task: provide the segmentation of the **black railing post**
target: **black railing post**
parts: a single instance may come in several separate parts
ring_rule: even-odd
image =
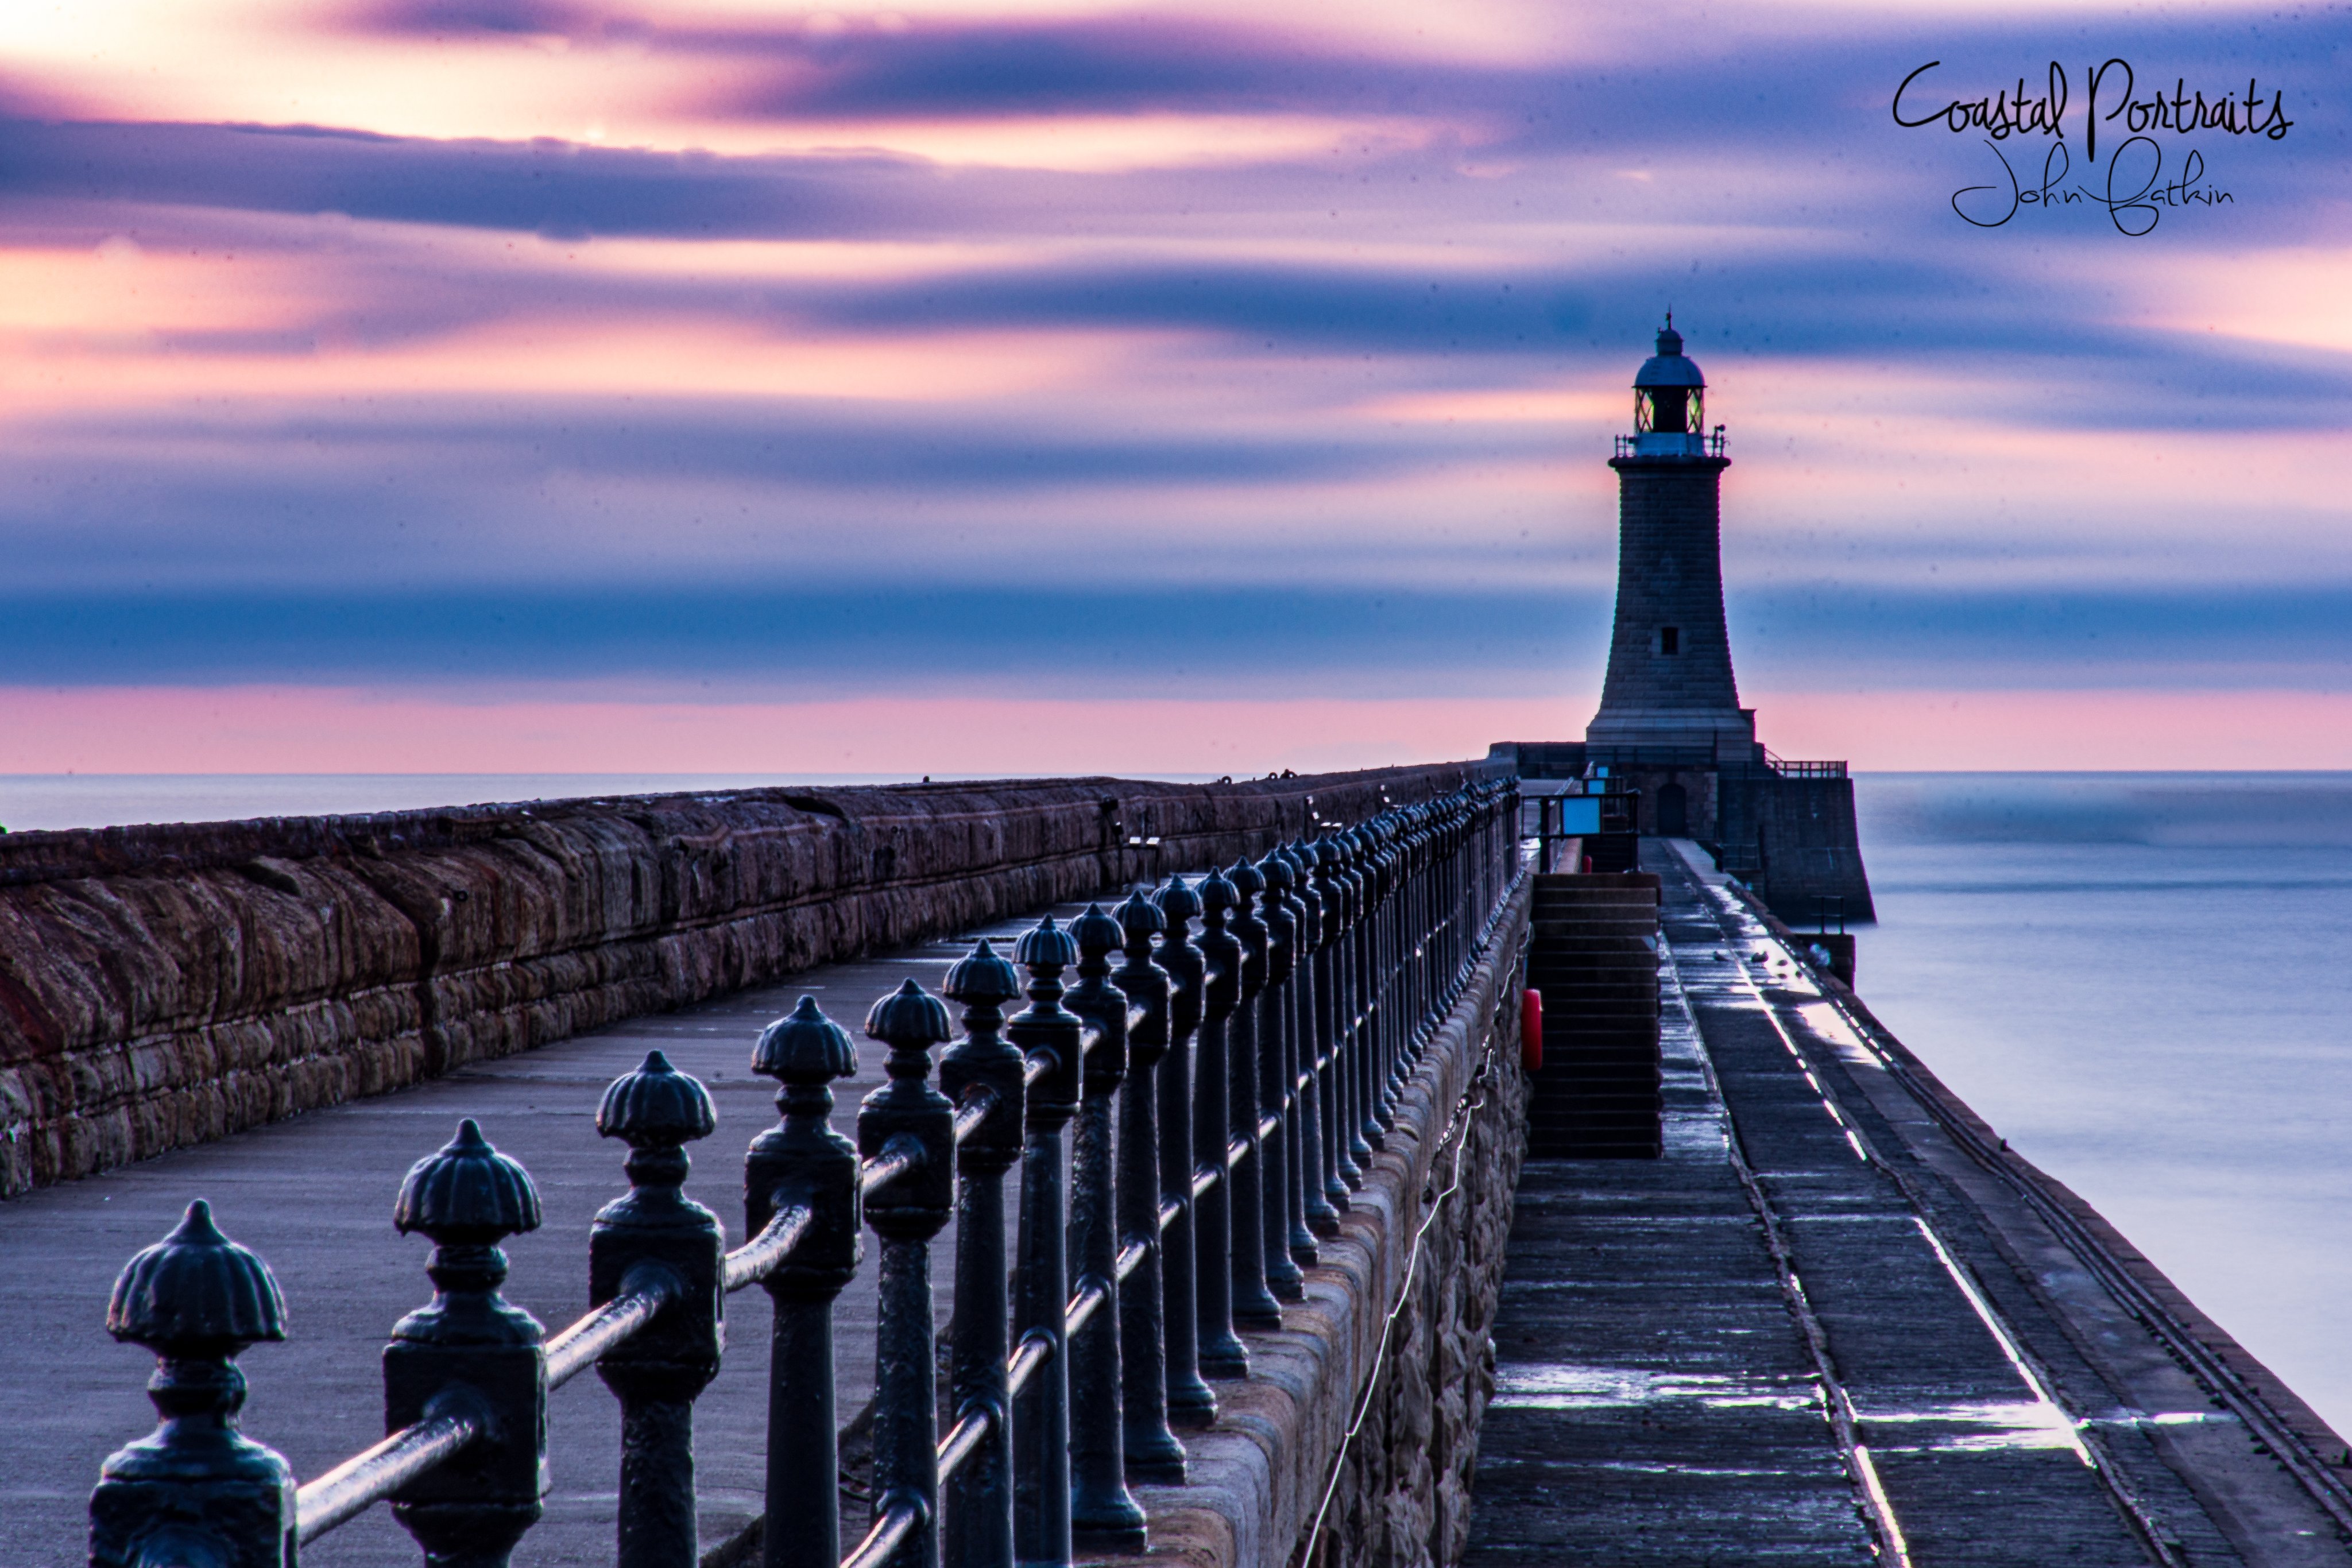
[[[753,1140],[746,1157],[746,1233],[756,1237],[786,1205],[806,1207],[813,1219],[802,1241],[763,1282],[773,1301],[765,1483],[764,1568],[836,1568],[841,1556],[833,1303],[854,1274],[858,1257],[860,1213],[858,1160],[855,1146],[830,1127],[831,1082],[855,1073],[856,1054],[847,1034],[804,995],[792,1014],[767,1026],[752,1056],[753,1071],[779,1080],[780,1124]]]
[[[1297,923],[1286,894],[1292,873],[1279,855],[1269,852],[1255,866],[1262,889],[1260,917],[1266,929],[1266,981],[1258,1009],[1259,1101],[1264,1114],[1273,1119],[1274,1130],[1264,1139],[1261,1153],[1263,1268],[1269,1291],[1284,1301],[1304,1300],[1304,1277],[1292,1251],[1305,1230],[1297,1201],[1297,1054],[1291,979],[1295,966]]]
[[[1318,889],[1325,904],[1324,946],[1318,957],[1324,962],[1318,975],[1324,1029],[1328,1063],[1322,1081],[1326,1142],[1336,1179],[1336,1189],[1326,1188],[1333,1207],[1344,1213],[1349,1206],[1349,1193],[1363,1185],[1364,1172],[1353,1155],[1358,1118],[1355,1109],[1352,1040],[1353,979],[1350,962],[1354,913],[1349,897],[1350,889],[1339,871],[1340,851],[1335,839],[1327,836],[1314,844]]]
[[[595,1123],[601,1135],[624,1139],[631,1149],[624,1168],[633,1189],[595,1216],[590,1238],[591,1305],[602,1306],[628,1292],[658,1289],[665,1302],[642,1331],[596,1361],[598,1375],[622,1403],[623,1431],[617,1518],[617,1568],[693,1568],[698,1560],[692,1418],[693,1402],[719,1371],[723,1342],[724,1231],[713,1212],[684,1197],[680,1188],[690,1166],[683,1144],[709,1135],[716,1124],[711,1100],[697,1079],[676,1071],[657,1050],[637,1070],[613,1082],[600,1102]]]
[[[1383,1128],[1393,1128],[1407,1044],[1405,1037],[1410,1023],[1403,993],[1401,938],[1402,931],[1402,862],[1396,840],[1398,814],[1391,810],[1370,823],[1376,887],[1379,979],[1376,1005],[1381,1047],[1381,1089],[1377,1108]]]
[[[1402,928],[1402,859],[1394,841],[1395,813],[1386,812],[1367,825],[1375,889],[1376,1018],[1378,1092],[1375,1097],[1376,1116],[1383,1130],[1394,1128],[1397,1099],[1401,1091],[1410,1019],[1404,1009],[1400,939]]]
[[[1351,828],[1339,836],[1339,875],[1348,883],[1348,905],[1355,914],[1355,925],[1348,935],[1348,962],[1355,974],[1355,1031],[1350,1034],[1350,1051],[1355,1051],[1355,1071],[1349,1081],[1355,1094],[1355,1142],[1350,1145],[1360,1166],[1371,1172],[1371,1155],[1386,1143],[1379,1114],[1379,1046],[1373,1043],[1373,990],[1379,983],[1379,951],[1373,946],[1373,917],[1370,855],[1362,828]]]
[[[880,1239],[873,1436],[872,1513],[878,1525],[895,1514],[911,1514],[913,1525],[884,1561],[893,1568],[939,1568],[938,1393],[929,1244],[948,1220],[955,1186],[953,1106],[929,1084],[930,1048],[951,1038],[945,1007],[909,978],[897,991],[877,1002],[865,1022],[866,1036],[887,1045],[887,1082],[865,1097],[857,1117],[858,1146],[865,1163],[904,1156],[910,1167],[876,1186],[863,1199],[865,1218]]]
[[[1446,928],[1446,988],[1442,999],[1448,1008],[1459,996],[1467,939],[1467,915],[1473,894],[1469,854],[1472,826],[1470,805],[1459,793],[1454,798],[1448,842],[1449,868],[1447,880],[1452,900]]]
[[[1458,797],[1449,797],[1444,803],[1439,839],[1440,859],[1438,879],[1441,905],[1438,928],[1438,989],[1433,1002],[1439,1010],[1450,1006],[1454,998],[1458,960],[1458,943],[1462,908],[1466,898],[1462,881],[1462,810]]]
[[[988,1422],[986,1432],[947,1484],[944,1525],[947,1560],[957,1568],[1009,1568],[1013,1560],[1012,1442],[1006,1362],[1010,1348],[1003,1176],[1021,1158],[1025,1084],[1022,1054],[1001,1038],[1003,1005],[1020,997],[1019,976],[985,938],[947,972],[943,994],[962,1006],[965,1037],[942,1054],[940,1087],[957,1105],[985,1096],[985,1112],[958,1148],[958,1225],[950,1350],[951,1392],[956,1420]]]
[[[1408,1054],[1418,1059],[1427,1034],[1427,1016],[1422,982],[1426,885],[1423,861],[1425,807],[1417,804],[1405,811],[1400,832],[1402,879],[1401,901],[1403,929],[1401,942],[1404,1006],[1408,1019]]]
[[[1303,1116],[1301,1129],[1303,1211],[1311,1234],[1320,1237],[1336,1237],[1346,1188],[1338,1179],[1328,1134],[1332,1123],[1328,1091],[1328,1022],[1329,913],[1312,875],[1317,859],[1311,844],[1304,841],[1286,848],[1285,854],[1294,871],[1293,894],[1301,906],[1300,951],[1295,972],[1299,990],[1297,1015],[1300,1043]]]
[[[1139,1248],[1141,1255],[1119,1291],[1124,1462],[1130,1480],[1181,1484],[1186,1479],[1186,1454],[1169,1426],[1163,1317],[1162,1248],[1159,1218],[1161,1190],[1156,1079],[1168,1046],[1171,983],[1168,974],[1151,960],[1151,939],[1167,927],[1160,910],[1138,889],[1114,913],[1122,933],[1124,962],[1110,977],[1129,1003],[1129,1074],[1119,1097],[1118,1214],[1121,1248]]]
[[[1276,1042],[1263,1041],[1258,1025],[1268,969],[1269,930],[1253,907],[1254,895],[1264,892],[1265,878],[1244,858],[1223,873],[1237,895],[1229,927],[1241,950],[1238,991],[1228,1032],[1228,1135],[1243,1151],[1230,1167],[1228,1212],[1232,1264],[1232,1312],[1236,1324],[1260,1329],[1281,1328],[1280,1304],[1268,1289],[1265,1263],[1265,1162],[1260,1135],[1262,1092],[1261,1052]]]
[[[436,1290],[434,1301],[398,1322],[383,1356],[386,1434],[464,1406],[481,1426],[481,1434],[451,1458],[393,1493],[393,1512],[423,1550],[428,1568],[503,1568],[520,1539],[541,1516],[548,1483],[545,1362],[541,1324],[499,1293],[509,1269],[499,1240],[538,1228],[541,1217],[539,1196],[523,1166],[493,1149],[472,1119],[465,1119],[452,1142],[409,1170],[395,1203],[394,1226],[402,1233],[422,1232],[436,1244],[426,1270]]]
[[[1205,968],[1202,954],[1191,938],[1190,919],[1201,912],[1200,898],[1172,873],[1154,901],[1166,922],[1157,962],[1171,978],[1169,1046],[1159,1081],[1162,1202],[1172,1207],[1172,1216],[1162,1230],[1165,1356],[1169,1420],[1174,1426],[1198,1429],[1213,1424],[1217,1409],[1214,1395],[1201,1375],[1194,1204],[1192,1197],[1193,1163],[1192,1056],[1202,1009]]]
[[[1007,1035],[1038,1071],[1026,1098],[1015,1275],[1016,1330],[1023,1348],[1036,1346],[1046,1358],[1013,1397],[1015,1555],[1023,1565],[1066,1565],[1072,1552],[1068,1439],[1067,1297],[1062,1132],[1079,1107],[1082,1090],[1082,1022],[1062,1006],[1061,971],[1076,960],[1076,944],[1049,916],[1015,944],[1015,961],[1029,972],[1028,1006],[1008,1021]]]
[[[1443,890],[1443,802],[1432,801],[1424,806],[1421,828],[1421,853],[1420,975],[1419,1008],[1423,1019],[1437,1016],[1442,957],[1439,949],[1444,904]]]
[[[118,1275],[105,1324],[116,1340],[142,1344],[158,1358],[147,1392],[160,1417],[156,1432],[111,1454],[89,1499],[90,1568],[145,1568],[151,1564],[205,1564],[208,1568],[291,1568],[296,1560],[294,1477],[282,1457],[236,1430],[247,1385],[234,1360],[248,1344],[286,1339],[284,1302],[266,1263],[216,1229],[205,1201],[198,1198],[166,1239],[138,1252]]]
[[[1200,1372],[1209,1378],[1237,1379],[1248,1375],[1248,1356],[1233,1326],[1233,1276],[1230,1220],[1231,1193],[1227,1163],[1230,1093],[1227,1035],[1240,990],[1241,947],[1225,925],[1236,894],[1231,883],[1213,869],[1198,886],[1203,929],[1198,943],[1204,966],[1202,1019],[1194,1057],[1193,1130],[1195,1273]]]
[[[1091,904],[1068,930],[1078,950],[1077,981],[1067,992],[1064,1004],[1089,1025],[1082,1077],[1083,1098],[1072,1146],[1069,1241],[1075,1291],[1099,1298],[1101,1303],[1071,1336],[1069,1359],[1072,1407],[1072,1527],[1074,1545],[1093,1551],[1141,1552],[1146,1542],[1144,1514],[1126,1489],[1120,1355],[1118,1192],[1115,1162],[1114,1103],[1127,1076],[1129,998],[1111,983],[1108,955],[1123,942],[1124,931],[1098,904]]]
[[[1318,1205],[1328,1208],[1320,1194],[1319,1136],[1314,1100],[1314,1059],[1312,953],[1315,938],[1315,919],[1302,894],[1301,861],[1291,845],[1278,845],[1267,860],[1286,873],[1279,887],[1283,904],[1292,918],[1292,946],[1285,1007],[1287,1046],[1285,1086],[1290,1096],[1292,1111],[1288,1131],[1288,1241],[1291,1259],[1302,1270],[1319,1261],[1313,1218]]]

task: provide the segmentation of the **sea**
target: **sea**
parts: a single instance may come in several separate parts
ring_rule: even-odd
[[[1879,1017],[2018,1149],[2095,1206],[2203,1308],[2342,1431],[2352,1431],[2352,1343],[2337,1316],[2352,1295],[2352,773],[1881,773],[1856,778],[1862,840],[1879,920],[1858,929],[1857,990]],[[339,812],[642,792],[885,781],[851,775],[331,775],[327,776],[0,777],[0,823],[17,830]]]
[[[1879,919],[1858,929],[1856,990],[1881,1019],[2021,1152],[2090,1201],[2199,1304],[2342,1432],[2352,1431],[2352,1343],[2340,1315],[2352,1297],[2352,773],[1874,774],[1856,779],[1861,839]]]

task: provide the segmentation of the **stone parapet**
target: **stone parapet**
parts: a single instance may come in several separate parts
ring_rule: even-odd
[[[1307,811],[1349,821],[1452,789],[1480,765],[1450,765],[1198,786],[1104,779],[682,794],[344,816],[17,834],[0,838],[0,1197],[120,1165],[793,972],[1160,873],[1255,855],[1302,829]]]

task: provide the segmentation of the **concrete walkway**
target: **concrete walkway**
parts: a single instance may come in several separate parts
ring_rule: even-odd
[[[251,1390],[243,1429],[287,1455],[299,1477],[312,1478],[383,1437],[380,1351],[395,1319],[428,1300],[427,1241],[394,1233],[391,1208],[404,1171],[448,1140],[460,1116],[477,1116],[491,1141],[530,1170],[543,1199],[543,1228],[506,1244],[513,1266],[506,1293],[554,1332],[587,1310],[587,1228],[595,1210],[625,1191],[622,1145],[597,1136],[593,1117],[604,1086],[657,1048],[711,1090],[719,1130],[695,1146],[688,1192],[722,1216],[731,1245],[742,1240],[742,1150],[775,1120],[773,1082],[747,1071],[762,1027],[810,993],[860,1042],[861,1073],[836,1085],[835,1128],[850,1134],[859,1096],[881,1082],[882,1050],[857,1033],[868,1006],[910,975],[936,992],[947,966],[971,949],[971,934],[871,960],[834,966],[678,1013],[643,1018],[388,1096],[358,1102],[0,1204],[0,1313],[11,1328],[0,1343],[0,1565],[21,1568],[85,1560],[88,1495],[106,1455],[155,1424],[142,1389],[152,1358],[105,1334],[105,1308],[115,1274],[135,1251],[166,1235],[192,1197],[208,1197],[222,1228],[268,1261],[288,1301],[291,1338],[242,1357]],[[727,1363],[697,1407],[698,1475],[705,1548],[730,1537],[761,1511],[770,1310],[756,1288],[730,1297]],[[551,1398],[551,1496],[514,1561],[528,1565],[611,1563],[619,1446],[618,1405],[591,1372]],[[415,1568],[417,1548],[380,1506],[303,1550],[305,1568]],[[874,1270],[870,1254],[836,1312],[840,1407],[846,1418],[872,1391]],[[934,1249],[943,1314],[953,1226]],[[1034,915],[991,930],[1007,936],[1034,923]]]
[[[1731,895],[1695,846],[1650,842],[1643,863],[1664,878],[1662,995],[1670,1122],[1662,1161],[1531,1161],[1524,1175],[1497,1332],[1498,1385],[1481,1437],[1471,1564],[1859,1563],[1872,1557],[1918,1564],[2340,1564],[2351,1561],[2330,1519],[2012,1193],[1982,1177],[1780,942]]]

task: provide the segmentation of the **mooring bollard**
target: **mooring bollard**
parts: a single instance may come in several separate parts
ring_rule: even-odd
[[[856,1050],[845,1032],[804,995],[793,1013],[765,1029],[752,1056],[752,1071],[779,1080],[780,1124],[758,1135],[746,1154],[746,1235],[758,1236],[783,1207],[805,1208],[812,1221],[801,1242],[762,1281],[773,1302],[765,1484],[764,1568],[837,1568],[841,1556],[832,1304],[853,1276],[858,1257],[860,1209],[857,1151],[830,1126],[831,1082],[856,1071]]]
[[[1019,1352],[1031,1358],[1013,1394],[1015,1550],[1025,1565],[1067,1564],[1072,1554],[1066,1314],[1066,1242],[1062,1132],[1078,1110],[1082,1092],[1082,1020],[1063,1007],[1061,972],[1077,959],[1075,944],[1049,915],[1016,942],[1014,960],[1029,972],[1028,1006],[1008,1021],[1006,1033],[1034,1071],[1026,1099],[1014,1290]]]
[[[1162,1232],[1163,1303],[1169,1420],[1172,1426],[1199,1429],[1213,1424],[1217,1408],[1214,1396],[1201,1375],[1193,1170],[1193,1053],[1203,1005],[1205,962],[1191,937],[1190,920],[1202,912],[1200,899],[1180,878],[1172,873],[1154,900],[1166,923],[1157,957],[1171,984],[1169,1048],[1162,1062],[1159,1085],[1162,1203],[1172,1208]]]
[[[864,1098],[857,1118],[858,1145],[870,1174],[884,1161],[893,1169],[864,1196],[865,1218],[880,1238],[872,1487],[875,1530],[902,1530],[898,1543],[879,1561],[892,1568],[937,1568],[940,1562],[936,1370],[929,1244],[948,1219],[955,1186],[953,1106],[929,1084],[930,1048],[951,1038],[946,1009],[910,978],[870,1009],[864,1032],[889,1048],[887,1082]]]
[[[1262,1330],[1281,1327],[1280,1304],[1268,1289],[1265,1269],[1263,1155],[1259,1127],[1261,1097],[1259,1014],[1267,970],[1268,930],[1253,907],[1254,895],[1264,892],[1264,879],[1248,861],[1238,861],[1223,873],[1236,896],[1228,928],[1240,948],[1239,982],[1228,1032],[1228,1147],[1239,1152],[1228,1156],[1229,1208],[1233,1317],[1237,1324]]]
[[[383,1354],[386,1435],[436,1416],[458,1414],[475,1421],[478,1435],[456,1454],[393,1493],[393,1511],[436,1568],[503,1568],[520,1538],[541,1515],[548,1479],[544,1330],[531,1314],[506,1301],[499,1291],[509,1267],[499,1241],[538,1228],[542,1216],[536,1188],[521,1165],[498,1152],[467,1117],[450,1144],[411,1168],[397,1196],[394,1225],[403,1234],[421,1232],[436,1244],[426,1271],[437,1291],[434,1301],[401,1319]]]
[[[1128,998],[1110,983],[1108,956],[1124,940],[1123,929],[1097,905],[1090,905],[1068,930],[1078,949],[1077,978],[1064,1004],[1089,1025],[1082,1078],[1083,1100],[1072,1152],[1069,1239],[1074,1291],[1088,1316],[1070,1332],[1070,1373],[1072,1403],[1072,1522],[1074,1544],[1093,1550],[1140,1552],[1146,1543],[1144,1514],[1125,1487],[1121,1389],[1118,1215],[1113,1103],[1128,1072]]]
[[[1160,1212],[1161,1184],[1157,1088],[1160,1063],[1168,1052],[1171,977],[1152,959],[1152,938],[1167,928],[1161,912],[1138,889],[1114,913],[1122,933],[1124,962],[1109,977],[1129,1002],[1129,1074],[1120,1093],[1118,1213],[1121,1251],[1137,1251],[1135,1268],[1123,1279],[1119,1291],[1123,1454],[1128,1479],[1181,1485],[1186,1478],[1186,1453],[1168,1424]]]
[[[948,971],[942,992],[961,1006],[965,1037],[942,1053],[941,1090],[971,1122],[958,1148],[958,1228],[950,1350],[951,1400],[958,1429],[971,1435],[969,1452],[945,1481],[944,1533],[949,1560],[959,1568],[1009,1568],[1013,1561],[1013,1496],[1007,1360],[1010,1351],[1003,1177],[1021,1157],[1024,1138],[1024,1063],[1021,1053],[1001,1037],[1004,1005],[1021,995],[1017,973],[985,939]]]
[[[657,1293],[662,1304],[642,1330],[596,1360],[597,1374],[623,1405],[623,1430],[617,1528],[617,1568],[693,1568],[698,1560],[692,1425],[693,1402],[718,1373],[722,1348],[724,1236],[716,1214],[682,1196],[690,1162],[682,1145],[713,1132],[716,1115],[709,1096],[696,1078],[676,1071],[659,1051],[653,1051],[639,1069],[613,1082],[595,1114],[600,1134],[624,1140],[631,1149],[624,1168],[632,1190],[596,1215],[590,1237],[591,1303],[600,1307],[628,1294]]]
[[[166,1239],[138,1252],[120,1272],[110,1301],[105,1325],[114,1338],[152,1350],[158,1362],[147,1391],[160,1418],[157,1431],[110,1456],[90,1498],[90,1568],[135,1568],[185,1563],[221,1568],[290,1568],[296,1558],[294,1477],[283,1457],[236,1431],[247,1385],[235,1359],[250,1344],[286,1339],[284,1301],[266,1263],[217,1230],[205,1200],[197,1199]]]

